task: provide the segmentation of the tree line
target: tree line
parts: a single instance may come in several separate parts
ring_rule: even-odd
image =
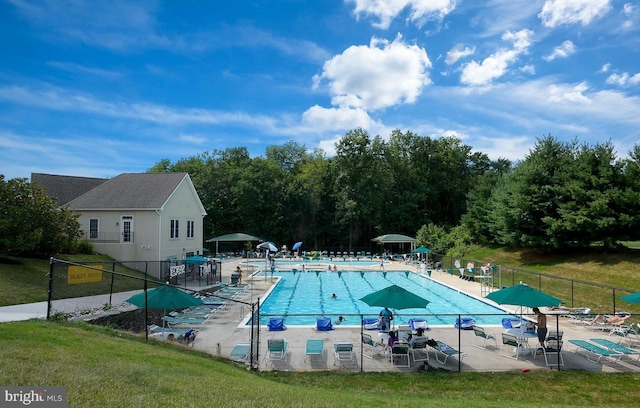
[[[584,248],[596,244],[612,247],[620,240],[637,240],[640,235],[640,146],[636,145],[625,159],[618,158],[610,141],[590,146],[576,142],[562,142],[550,135],[540,138],[521,162],[513,163],[505,159],[492,160],[455,137],[435,138],[394,130],[386,141],[380,136],[371,137],[363,128],[348,131],[337,143],[335,156],[329,157],[320,149],[311,151],[301,144],[291,141],[279,146],[268,146],[264,156],[251,157],[244,146],[202,153],[172,162],[162,158],[148,172],[188,172],[207,211],[204,228],[205,239],[229,233],[245,232],[283,245],[303,241],[305,250],[361,251],[380,252],[371,239],[382,234],[395,233],[412,236],[438,253],[464,254],[465,249],[474,244],[499,244],[508,246],[555,249],[564,248]],[[0,174],[0,252],[14,252],[48,254],[70,250],[79,235],[78,215],[67,208],[60,208],[40,188],[24,179],[5,180]]]
[[[243,231],[282,244],[303,241],[306,250],[380,251],[370,239],[383,234],[396,233],[417,237],[419,242],[443,253],[454,247],[463,248],[474,243],[543,248],[587,247],[595,243],[612,246],[619,240],[637,239],[640,233],[640,146],[636,145],[628,158],[618,159],[610,142],[590,146],[576,142],[564,143],[550,135],[540,138],[526,157],[516,164],[504,159],[492,160],[455,137],[433,138],[395,130],[386,141],[379,136],[371,137],[363,128],[348,131],[337,143],[335,156],[329,157],[321,150],[310,151],[303,145],[292,141],[280,146],[268,146],[264,157],[251,157],[244,147],[207,152],[172,163],[166,158],[153,165],[149,172],[182,171],[190,174],[209,216],[205,218],[205,237]]]

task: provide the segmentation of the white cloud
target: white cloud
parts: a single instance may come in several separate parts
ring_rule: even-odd
[[[612,74],[606,79],[606,83],[616,85],[623,87],[636,85],[640,84],[640,72],[632,76],[625,72],[622,74]]]
[[[558,58],[566,58],[575,53],[576,52],[576,48],[572,41],[566,40],[559,46],[555,48],[551,54],[542,58],[548,61],[552,61]]]
[[[323,82],[327,82],[329,90],[332,95],[332,105],[344,108],[357,108],[367,110],[376,110],[403,103],[413,103],[420,94],[425,86],[431,83],[427,69],[431,67],[431,63],[425,50],[415,45],[409,45],[402,42],[402,38],[399,34],[392,43],[386,40],[373,38],[369,46],[352,46],[325,63],[323,67],[323,73],[314,77],[314,89],[318,88]]]
[[[542,10],[538,16],[546,27],[554,27],[566,24],[574,24],[579,23],[585,26],[605,14],[611,9],[610,0],[547,0],[544,5]]]
[[[267,116],[257,115],[253,116],[242,112],[220,111],[208,109],[188,108],[176,108],[164,105],[145,103],[113,102],[101,100],[89,95],[79,93],[56,87],[51,87],[40,89],[34,89],[17,86],[0,86],[0,100],[6,100],[22,105],[55,111],[64,111],[98,115],[108,117],[124,118],[163,124],[243,124],[262,127],[266,130],[271,130],[275,127],[274,119]]]
[[[305,125],[319,132],[329,130],[350,129],[358,127],[369,128],[373,122],[366,111],[357,108],[355,109],[346,107],[332,108],[326,108],[316,105],[303,112],[302,120]]]
[[[505,74],[510,64],[516,61],[519,55],[526,52],[531,43],[532,31],[525,29],[514,33],[510,32],[506,33],[502,36],[503,40],[513,42],[513,49],[501,49],[486,58],[480,63],[472,61],[463,66],[461,77],[460,79],[461,83],[474,86],[479,86],[486,85]]]
[[[397,17],[405,8],[410,8],[411,11],[408,19],[420,28],[426,21],[433,20],[440,20],[446,15],[455,9],[458,0],[346,0],[347,3],[353,3],[355,6],[353,12],[358,20],[361,15],[377,18],[379,22],[372,22],[372,26],[382,29],[389,28],[391,21]]]
[[[536,66],[530,65],[526,65],[520,68],[521,73],[522,72],[531,75],[535,75],[536,72],[535,67]]]
[[[550,102],[590,103],[591,103],[590,99],[583,94],[588,90],[587,84],[583,82],[573,87],[568,88],[564,86],[550,85],[548,89]]]
[[[476,48],[474,47],[472,48],[463,46],[462,44],[456,44],[452,49],[448,51],[444,62],[448,65],[452,65],[462,58],[466,57],[475,53]]]
[[[605,63],[601,68],[599,72],[604,73],[608,72],[611,67],[611,64],[609,63]]]
[[[106,78],[117,78],[123,76],[120,72],[98,68],[85,66],[73,63],[67,62],[51,61],[46,64],[57,69],[73,73],[89,74]]]

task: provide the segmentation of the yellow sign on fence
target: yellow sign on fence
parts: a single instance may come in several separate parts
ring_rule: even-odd
[[[93,268],[87,268],[87,267],[71,265],[68,268],[68,284],[77,284],[98,282],[102,282],[102,271],[93,269],[94,268],[102,269],[104,265],[98,264],[93,266],[92,264]]]

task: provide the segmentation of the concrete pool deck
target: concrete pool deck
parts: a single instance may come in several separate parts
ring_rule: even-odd
[[[258,366],[260,370],[286,370],[297,371],[320,370],[379,371],[415,371],[421,362],[408,368],[392,367],[390,360],[381,353],[371,358],[362,355],[359,322],[357,326],[334,326],[334,331],[320,332],[313,327],[288,327],[285,331],[269,332],[264,325],[259,332]],[[433,326],[425,333],[428,337],[444,342],[466,354],[460,364],[461,371],[491,372],[541,369],[548,370],[543,356],[522,356],[517,360],[501,355],[501,334],[505,329],[501,327],[487,326],[485,331],[496,338],[497,348],[492,341],[486,349],[473,346],[474,332],[469,330],[459,331],[452,327]],[[201,329],[192,347],[210,354],[230,357],[233,349],[237,344],[251,342],[251,328],[241,324],[249,311],[248,305],[231,303],[213,316]],[[584,370],[606,372],[640,371],[640,364],[636,356],[624,357],[616,364],[604,358],[598,364],[588,360],[583,353],[577,353],[575,346],[569,343],[568,339],[608,338],[608,331],[597,331],[572,323],[569,318],[558,317],[559,329],[564,331],[563,366],[560,370]],[[482,298],[481,283],[465,281],[455,276],[434,271],[430,278],[474,296]],[[271,278],[259,277],[251,279],[245,275],[244,283],[251,283],[252,289],[239,294],[235,299],[249,303],[262,297],[272,286]],[[353,344],[357,362],[344,366],[335,362],[333,344],[337,341],[346,341]],[[288,356],[284,361],[272,362],[267,360],[267,339],[282,338],[288,343]],[[305,348],[307,339],[324,339],[324,355],[306,359]],[[444,365],[437,361],[433,349],[428,348],[430,366],[455,371],[459,368],[457,358],[449,357]],[[407,265],[401,262],[392,262],[384,266],[387,271],[416,270],[416,265]],[[240,261],[230,261],[223,264],[223,276],[229,276]],[[548,319],[549,330],[555,330],[556,316],[549,314]],[[364,330],[375,340],[379,340],[378,332]],[[512,355],[515,349],[505,348],[505,354]],[[368,268],[372,271],[379,271],[379,265]],[[537,343],[535,338],[529,342],[534,348]],[[515,308],[498,306],[515,312]],[[443,354],[438,354],[439,359],[443,360]]]

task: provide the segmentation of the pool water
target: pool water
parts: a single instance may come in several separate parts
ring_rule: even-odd
[[[283,277],[261,305],[262,324],[267,324],[270,316],[285,317],[285,325],[315,326],[317,317],[325,315],[331,317],[335,321],[340,314],[347,318],[346,325],[360,325],[359,314],[368,317],[378,317],[381,307],[371,307],[359,299],[368,294],[395,284],[430,301],[426,308],[394,310],[394,324],[407,324],[409,319],[421,317],[427,318],[430,326],[437,325],[453,326],[459,315],[472,318],[480,325],[500,325],[505,315],[505,311],[447,286],[412,272],[352,271],[333,272],[321,271],[296,272],[286,271],[274,271],[273,276]],[[331,298],[335,292],[336,298]]]

